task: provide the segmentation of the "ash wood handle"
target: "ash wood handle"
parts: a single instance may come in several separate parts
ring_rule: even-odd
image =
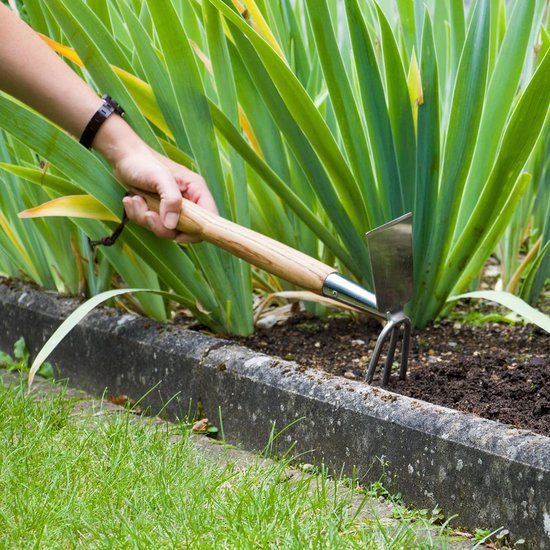
[[[190,235],[198,236],[203,240],[213,244],[250,263],[293,284],[322,295],[323,283],[328,275],[335,272],[334,268],[275,240],[209,212],[186,199],[182,199],[182,213],[176,229]],[[149,208],[158,212],[160,202],[157,195],[138,189],[129,188],[130,192],[141,195],[146,201]]]

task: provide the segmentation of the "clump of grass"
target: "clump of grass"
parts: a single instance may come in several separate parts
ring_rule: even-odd
[[[288,477],[288,462],[261,461],[244,467],[234,460],[215,460],[198,450],[187,426],[141,420],[129,411],[110,412],[87,409],[83,412],[61,393],[53,392],[40,399],[28,397],[23,384],[8,386],[0,382],[0,545],[11,548],[34,547],[85,547],[271,548],[389,548],[446,546],[446,541],[431,520],[420,515],[397,519],[385,519],[364,512],[371,501],[368,494],[358,507],[356,485],[337,482],[322,469],[317,475],[302,474]]]

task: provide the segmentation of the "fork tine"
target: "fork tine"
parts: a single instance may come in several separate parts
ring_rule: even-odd
[[[381,382],[381,386],[385,386],[389,382],[390,376],[401,328],[403,329],[401,356],[399,375],[400,380],[406,380],[411,334],[411,324],[409,318],[400,311],[390,317],[378,337],[369,365],[365,380],[369,384],[372,380],[376,370],[385,341],[390,335],[390,340]]]
[[[391,320],[386,323],[383,329],[380,333],[377,340],[369,366],[366,377],[366,382],[369,383],[372,381],[381,353],[383,345],[388,335],[395,325],[395,321]]]
[[[385,386],[388,382],[391,374],[391,370],[395,353],[397,342],[398,337],[400,329],[400,325],[396,324],[391,330],[391,334],[389,346],[387,354],[383,373],[383,377],[381,382],[381,386]]]
[[[400,380],[406,380],[407,371],[408,365],[408,356],[410,344],[411,332],[411,324],[408,318],[403,319],[403,336],[401,354],[401,363],[399,377]]]

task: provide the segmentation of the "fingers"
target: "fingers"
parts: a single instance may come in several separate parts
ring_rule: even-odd
[[[204,178],[200,175],[184,166],[179,164],[167,157],[162,155],[155,151],[153,153],[159,162],[172,174],[176,181],[183,196],[210,212],[214,214],[219,215],[217,207],[213,197]]]
[[[186,194],[187,198],[208,211],[214,214],[219,215],[218,209],[216,204],[210,192],[207,187],[203,179],[204,185],[205,186],[201,186],[196,189],[191,185],[189,186]]]
[[[202,239],[200,237],[196,236],[189,235],[184,233],[179,233],[175,239],[178,243],[183,245],[197,243],[201,242]]]
[[[218,214],[217,207],[205,181],[201,176],[186,168],[157,153],[134,155],[130,158],[124,157],[117,165],[115,171],[119,180],[128,186],[154,192],[160,196],[159,213],[150,211],[145,200],[139,196],[125,197],[123,201],[126,213],[129,219],[149,229],[156,235],[162,238],[173,239],[182,244],[200,242],[200,237],[183,234],[176,229],[182,209],[182,197],[186,198],[212,213]]]
[[[156,183],[157,192],[161,199],[159,212],[162,222],[167,229],[174,230],[177,225],[181,211],[182,201],[181,203],[182,196],[179,188],[174,179],[169,174],[165,177],[159,178]]]
[[[191,170],[165,157],[162,157],[162,162],[170,170],[177,182],[183,196],[210,212],[214,214],[219,215],[217,207],[213,197],[204,178]]]
[[[181,209],[181,203],[182,195],[178,183],[169,169],[165,166],[147,149],[134,155],[127,155],[119,160],[115,168],[115,172],[119,180],[128,186],[154,192],[160,196],[160,219],[167,230],[174,230],[178,222]],[[136,215],[139,213],[142,222],[146,220],[143,217],[144,213],[140,210],[136,210]],[[129,209],[133,208],[129,202]]]
[[[160,216],[155,212],[149,210],[146,201],[141,197],[136,195],[124,197],[123,202],[126,213],[129,219],[142,226],[146,227],[159,237],[169,239],[176,239],[180,234],[176,230],[167,228],[163,223]]]
[[[136,195],[132,196],[127,196],[123,198],[123,204],[128,218],[134,222],[147,228],[160,238],[173,239],[180,244],[186,244],[197,243],[201,241],[201,237],[188,235],[175,230],[166,228],[162,221],[160,216],[155,211],[149,210],[146,202],[141,196]]]

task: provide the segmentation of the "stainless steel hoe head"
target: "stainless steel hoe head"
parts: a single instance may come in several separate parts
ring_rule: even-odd
[[[373,275],[374,293],[370,292],[336,272],[329,274],[324,282],[322,291],[324,295],[366,311],[379,318],[387,321],[377,340],[366,376],[366,381],[371,383],[385,342],[389,336],[389,345],[381,385],[386,385],[389,380],[398,339],[402,329],[402,341],[400,379],[406,378],[411,330],[411,322],[402,309],[412,296],[413,288],[412,219],[413,214],[409,213],[366,233]]]
[[[374,375],[384,343],[389,336],[390,340],[381,384],[386,385],[389,380],[399,334],[402,330],[401,362],[399,375],[400,379],[406,379],[411,330],[411,322],[402,310],[412,296],[413,288],[412,218],[413,214],[409,213],[390,222],[372,230],[366,234],[373,275],[374,290],[377,310],[385,315],[387,322],[380,334],[376,343],[366,376],[366,381],[370,382]]]

